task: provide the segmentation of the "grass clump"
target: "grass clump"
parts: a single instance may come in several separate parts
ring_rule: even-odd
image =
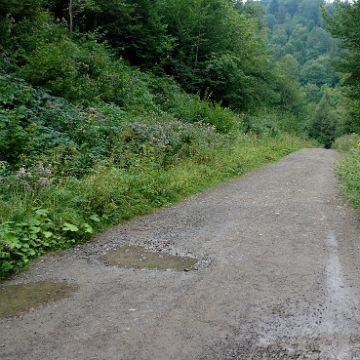
[[[350,201],[353,206],[360,212],[360,136],[356,134],[352,134],[343,136],[337,139],[335,143],[335,148],[339,149],[343,157],[342,161],[338,166],[338,171],[340,175],[341,179],[341,189],[346,198]]]

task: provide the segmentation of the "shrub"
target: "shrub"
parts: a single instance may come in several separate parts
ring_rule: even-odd
[[[344,148],[348,148],[347,152],[345,153],[345,157],[339,165],[338,168],[341,178],[341,188],[345,196],[353,205],[356,209],[360,211],[360,135],[354,135],[349,139],[352,139],[348,142],[358,142],[349,149],[348,144],[342,147]],[[337,144],[342,144],[344,139],[340,139]]]
[[[331,147],[345,153],[355,148],[360,141],[360,136],[357,134],[352,133],[354,134],[347,134],[337,138]]]

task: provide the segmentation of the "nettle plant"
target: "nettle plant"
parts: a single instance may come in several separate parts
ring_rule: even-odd
[[[3,221],[0,225],[0,278],[4,278],[7,274],[15,272],[27,265],[31,259],[37,257],[50,250],[69,247],[79,241],[88,239],[93,232],[92,226],[87,223],[75,224],[68,222],[54,221],[52,214],[49,210],[41,208],[33,207],[25,219],[21,220],[13,220]],[[51,169],[51,164],[45,165],[40,161],[37,168],[31,171],[22,166],[15,175],[5,177],[0,179],[0,194],[4,198],[6,192],[10,196],[21,196],[26,203],[26,198],[32,198],[30,203],[35,204],[35,200],[40,198],[46,194],[43,193],[53,191],[53,179]],[[93,218],[94,221],[99,220],[94,215]]]
[[[33,208],[30,217],[23,222],[7,221],[0,224],[0,278],[4,278],[7,274],[15,272],[28,265],[30,260],[43,254],[48,251],[57,249],[70,247],[80,239],[86,239],[94,232],[90,224],[84,223],[79,226],[66,222],[57,225],[51,218],[49,211],[45,209],[39,209]]]

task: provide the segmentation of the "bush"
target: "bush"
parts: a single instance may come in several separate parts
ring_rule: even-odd
[[[345,153],[345,157],[339,165],[338,168],[341,178],[341,187],[342,191],[347,199],[351,202],[356,209],[360,211],[360,135],[352,135],[351,137],[340,139],[337,144],[339,145],[344,143],[346,140],[346,146],[342,145],[343,149],[348,149]],[[350,142],[354,145],[351,147],[347,145]]]
[[[331,147],[345,153],[355,148],[360,141],[360,139],[359,135],[355,134],[348,134],[337,138]]]

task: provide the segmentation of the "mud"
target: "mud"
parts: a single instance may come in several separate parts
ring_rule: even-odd
[[[166,252],[153,252],[148,250],[142,246],[130,246],[124,245],[108,251],[105,255],[99,257],[99,260],[106,264],[125,268],[144,269],[172,270],[179,271],[190,271],[197,270],[196,264],[198,260],[195,258],[172,255]]]
[[[0,319],[17,316],[21,316],[25,313],[36,309],[47,304],[64,299],[70,296],[72,292],[78,290],[78,286],[75,284],[69,284],[65,282],[51,282],[46,281],[42,282],[33,282],[25,284],[7,285],[0,285]]]
[[[355,211],[343,201],[337,188],[338,181],[334,168],[337,152],[321,149],[306,149],[293,154],[276,163],[264,167],[248,175],[197,195],[175,205],[109,230],[82,246],[45,257],[32,265],[28,271],[11,280],[7,284],[26,283],[34,281],[59,281],[76,282],[81,287],[68,298],[47,305],[18,318],[0,320],[0,358],[5,360],[16,359],[87,359],[128,360],[261,359],[360,359],[360,276],[360,232]],[[166,271],[108,266],[98,259],[112,250],[124,246],[143,246],[150,251],[161,252],[198,259],[197,271]]]

